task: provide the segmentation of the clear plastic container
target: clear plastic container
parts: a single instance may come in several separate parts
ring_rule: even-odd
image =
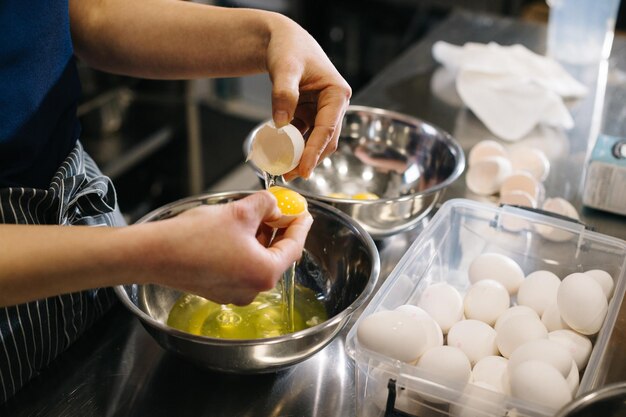
[[[579,393],[591,390],[599,383],[600,372],[599,365],[615,323],[626,286],[626,242],[585,229],[583,225],[528,210],[506,206],[500,208],[462,199],[449,200],[440,208],[426,228],[410,247],[349,332],[346,343],[347,353],[355,362],[357,406],[357,415],[361,417],[396,416],[464,416],[479,417],[494,416],[541,417],[554,415],[555,410],[471,385],[454,384],[436,375],[431,375],[416,367],[371,351],[360,346],[356,337],[356,330],[364,317],[381,310],[391,310],[403,304],[416,304],[423,290],[431,283],[447,282],[464,294],[469,286],[467,271],[472,260],[482,253],[495,252],[511,257],[520,265],[526,274],[541,269],[552,271],[562,279],[570,273],[602,268],[610,274],[615,282],[615,292],[609,303],[608,312],[600,332],[593,338],[594,346],[587,366],[581,376]],[[389,395],[389,381],[395,381],[395,395]],[[560,241],[545,239],[546,231],[553,237],[557,236]],[[386,409],[396,413],[384,413]]]

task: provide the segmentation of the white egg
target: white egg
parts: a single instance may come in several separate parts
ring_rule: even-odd
[[[503,181],[507,177],[511,174],[512,170],[511,164],[508,159],[500,156],[491,156],[478,161],[469,167],[466,176],[466,183],[469,189],[473,192],[480,195],[491,195],[498,192]]]
[[[567,376],[566,380],[573,396],[575,396],[579,388],[580,380],[580,376],[578,368],[575,361],[572,360],[570,371]]]
[[[502,184],[499,191],[501,196],[515,192],[523,192],[530,196],[535,203],[542,200],[544,191],[544,188],[540,181],[536,179],[533,175],[525,171],[518,171],[507,177]]]
[[[504,255],[496,253],[483,253],[475,258],[471,263],[468,270],[469,279],[472,284],[482,280],[489,279],[498,281],[506,288],[510,295],[516,293],[524,278],[525,274],[519,265],[512,259]]]
[[[560,408],[567,403],[572,400],[572,395],[568,384],[560,372],[550,365],[540,361],[534,360],[529,360],[517,366],[509,376],[510,378],[511,394],[515,397],[522,400],[542,405],[555,410]]]
[[[479,281],[472,285],[468,290],[464,298],[464,314],[467,319],[474,319],[482,321],[491,326],[493,326],[500,315],[509,308],[510,302],[510,296],[506,288],[500,282],[488,279]]]
[[[535,311],[531,308],[526,306],[516,305],[518,306],[513,306],[508,309],[498,318],[494,327],[496,331],[499,331],[503,323],[511,317],[519,315],[529,315],[535,318],[539,319],[539,317]]]
[[[506,393],[505,387],[503,385],[503,376],[507,371],[508,359],[501,356],[497,356],[486,356],[479,360],[474,366],[472,370],[472,381],[475,383],[485,383],[495,388],[496,392]]]
[[[573,205],[563,198],[558,197],[556,198],[549,198],[545,200],[542,206],[543,210],[551,212],[577,220],[579,219],[579,215]],[[567,241],[575,236],[575,233],[562,229],[542,224],[535,224],[535,228],[540,235],[549,240],[559,242]]]
[[[583,370],[587,365],[593,346],[591,340],[587,337],[572,330],[562,329],[564,330],[559,330],[551,331],[548,335],[548,339],[560,344],[568,351],[574,360],[578,369]]]
[[[282,175],[294,169],[298,164],[301,158],[305,144],[304,139],[300,131],[294,126],[290,124],[280,128],[276,128],[273,121],[269,121],[258,130],[252,141],[251,148],[248,158],[260,169],[272,175]]]
[[[402,311],[412,316],[423,323],[426,329],[426,337],[427,341],[426,348],[429,348],[443,345],[444,338],[443,337],[443,333],[440,327],[434,319],[425,311],[421,308],[410,304],[402,305],[395,309],[398,311]]]
[[[467,384],[459,401],[451,404],[449,410],[450,415],[454,417],[481,417],[498,416],[502,415],[504,408],[504,397],[492,394],[498,392],[494,387],[487,383],[483,382],[475,382]]]
[[[594,278],[583,273],[573,273],[564,278],[558,290],[557,299],[558,308],[562,318],[573,330],[586,335],[591,335],[597,333],[600,329],[604,321],[608,308],[608,303],[604,292],[601,287]]]
[[[424,290],[419,299],[418,306],[427,312],[439,325],[444,334],[447,334],[448,330],[457,322],[461,320],[463,315],[463,301],[462,297],[456,288],[446,283],[436,283],[429,286]]]
[[[554,303],[547,307],[542,316],[541,315],[541,320],[549,331],[564,329],[570,329],[570,327],[562,318],[557,304],[555,299]]]
[[[550,163],[544,152],[537,148],[523,147],[519,147],[509,155],[512,166],[514,170],[523,170],[528,172],[539,181],[545,181],[550,171]]]
[[[469,382],[471,374],[471,365],[466,355],[458,348],[450,346],[439,346],[427,350],[421,357],[416,365],[418,367],[433,375],[436,375],[444,379],[453,383],[465,383]]]
[[[482,140],[472,147],[468,155],[468,166],[474,165],[475,163],[488,157],[497,156],[508,158],[507,152],[503,146],[499,143],[495,141],[491,140]]]
[[[589,270],[584,272],[584,273],[593,277],[598,283],[602,288],[608,300],[612,297],[613,292],[614,288],[614,283],[613,279],[609,273],[603,270],[597,269]]]
[[[531,360],[538,360],[546,363],[552,366],[560,372],[566,378],[570,371],[573,358],[567,350],[563,346],[556,342],[546,339],[538,339],[526,343],[514,350],[509,359],[508,366],[508,371],[510,375],[518,365],[526,361]]]
[[[496,342],[499,350],[503,357],[509,358],[514,351],[520,346],[530,341],[538,339],[546,339],[548,334],[547,330],[541,321],[537,318],[530,315],[523,314],[510,317],[501,325],[496,337]]]
[[[529,274],[520,286],[517,296],[517,301],[519,305],[525,305],[532,308],[536,311],[539,316],[543,314],[547,307],[554,303],[557,297],[557,291],[562,281],[554,273],[544,270],[540,270]]]
[[[482,321],[469,319],[460,321],[453,326],[450,330],[447,337],[447,342],[448,346],[459,348],[468,358],[473,365],[486,356],[498,355],[498,348],[496,344],[496,331],[488,325]]]
[[[357,339],[364,347],[395,359],[409,363],[417,360],[426,349],[427,345],[427,329],[422,322],[401,311],[379,311],[368,316],[361,320],[357,329]]]

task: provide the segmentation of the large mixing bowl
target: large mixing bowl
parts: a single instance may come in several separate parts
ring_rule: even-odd
[[[403,114],[382,109],[362,106],[349,106],[344,117],[337,151],[321,163],[313,172],[309,181],[299,178],[282,185],[295,190],[309,198],[330,204],[356,219],[375,240],[412,228],[428,213],[441,198],[444,189],[457,179],[465,168],[465,159],[461,146],[452,136],[438,128],[421,120]],[[379,200],[361,200],[331,197],[331,193],[342,193],[349,196],[368,191],[379,196]],[[244,143],[244,154],[248,156],[253,138],[262,123],[250,132]],[[257,175],[262,178],[264,174],[252,163]]]
[[[265,339],[245,340],[220,339],[194,335],[169,327],[166,323],[170,309],[181,293],[175,290],[155,285],[131,285],[119,286],[114,289],[124,305],[139,318],[146,329],[162,347],[205,367],[215,370],[234,373],[257,373],[270,372],[285,368],[306,359],[327,345],[345,325],[351,315],[371,294],[379,274],[380,266],[378,252],[370,236],[349,217],[330,206],[313,201],[308,204],[314,221],[306,241],[304,254],[296,269],[296,283],[323,294],[328,320],[316,326],[287,335]],[[203,204],[219,204],[242,198],[252,192],[227,192],[216,194],[207,194],[181,200],[158,209],[143,217],[139,222],[157,221],[175,216],[184,211]],[[244,253],[241,261],[245,261]]]

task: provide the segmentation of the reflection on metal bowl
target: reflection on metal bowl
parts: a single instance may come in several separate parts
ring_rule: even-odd
[[[608,385],[589,392],[565,405],[556,415],[556,417],[621,417],[626,416],[626,382],[621,382]]]
[[[346,324],[351,315],[371,294],[379,274],[380,264],[378,252],[370,236],[352,219],[332,207],[322,203],[311,202],[308,209],[315,220],[306,241],[304,254],[296,269],[296,283],[323,294],[328,320],[310,328],[290,334],[273,338],[246,340],[220,339],[194,335],[171,328],[165,324],[171,307],[181,294],[179,291],[155,285],[133,285],[117,286],[115,290],[122,303],[139,318],[146,329],[164,348],[207,368],[229,373],[260,373],[271,372],[288,367],[308,358],[328,344]],[[156,221],[172,217],[184,211],[203,204],[219,204],[243,198],[252,192],[226,192],[196,196],[178,201],[149,213],[138,222]]]
[[[362,106],[349,106],[344,117],[337,151],[321,163],[314,171],[309,180],[298,178],[288,183],[282,184],[299,192],[308,198],[330,204],[356,219],[373,238],[378,239],[412,228],[425,216],[440,199],[444,190],[461,175],[465,166],[465,158],[461,147],[453,137],[433,125],[406,115],[382,109]],[[379,200],[357,200],[348,196],[366,192],[377,194]],[[252,139],[261,124],[250,132],[244,144],[244,154],[248,154]],[[337,198],[330,196],[337,193],[344,194],[347,198]],[[262,178],[262,171],[254,167],[258,175]]]

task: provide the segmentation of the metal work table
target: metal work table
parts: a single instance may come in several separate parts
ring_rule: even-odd
[[[343,416],[355,416],[354,367],[344,350],[345,335],[357,316],[331,344],[308,360],[283,372],[254,376],[225,375],[200,369],[162,350],[131,314],[118,305],[79,341],[0,409],[0,416],[178,416]],[[458,138],[466,152],[479,140],[493,137],[470,112],[457,104],[430,52],[434,41],[442,39],[459,45],[467,41],[485,42],[494,41],[504,44],[521,43],[540,53],[545,49],[545,25],[457,12],[420,42],[408,50],[353,98],[352,103],[380,107],[413,115],[440,126]],[[590,141],[600,130],[614,135],[626,135],[626,114],[622,107],[626,100],[626,41],[616,38],[607,77],[607,66],[588,68],[568,68],[591,88],[591,95],[570,106],[577,126],[569,132],[542,131],[531,141],[546,147],[553,160],[552,172],[546,184],[547,195],[567,197],[579,208],[583,222],[606,234],[626,239],[626,218],[582,208],[579,198],[585,158]],[[607,354],[602,365],[607,370],[605,383],[626,379],[626,312],[622,311]],[[380,286],[420,230],[414,230],[379,242],[381,264]],[[464,179],[460,179],[447,191],[446,198],[461,197],[479,199],[466,191]],[[604,116],[599,110],[604,102]]]

